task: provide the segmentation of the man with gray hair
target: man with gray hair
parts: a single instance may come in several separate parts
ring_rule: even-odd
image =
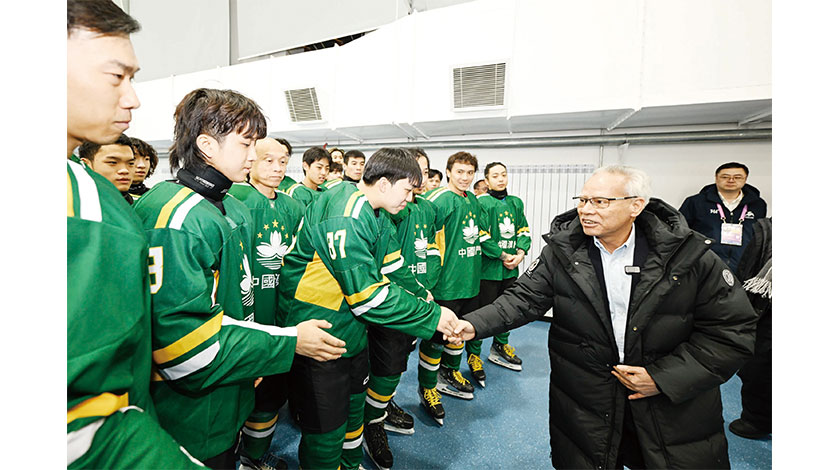
[[[689,229],[678,211],[659,199],[652,198],[648,176],[640,170],[619,165],[597,169],[575,198],[579,207],[557,216],[545,238],[547,245],[518,281],[493,303],[464,316],[450,341],[488,337],[540,318],[550,307],[554,309],[548,344],[552,369],[549,392],[551,460],[554,468],[729,468],[719,387],[751,356],[754,346],[756,315],[736,278],[709,248],[711,240]]]

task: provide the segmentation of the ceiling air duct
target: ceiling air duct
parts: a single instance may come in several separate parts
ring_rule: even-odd
[[[496,63],[483,65],[459,67],[453,68],[453,101],[455,110],[463,110],[495,108],[503,107],[505,103],[505,85],[506,63]]]
[[[294,122],[305,122],[322,121],[321,113],[315,88],[302,88],[304,89],[286,90],[285,95],[291,121]]]

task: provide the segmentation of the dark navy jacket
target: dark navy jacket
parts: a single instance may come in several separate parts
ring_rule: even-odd
[[[685,217],[690,228],[714,240],[711,249],[735,272],[744,249],[751,239],[753,234],[753,225],[757,219],[765,218],[767,210],[766,203],[761,197],[758,189],[748,184],[742,188],[743,198],[735,210],[730,212],[722,202],[715,183],[706,186],[697,194],[686,198],[679,210]],[[721,238],[721,227],[722,223],[717,204],[721,206],[727,223],[738,223],[745,204],[747,211],[744,222],[742,246],[723,245],[719,242]]]

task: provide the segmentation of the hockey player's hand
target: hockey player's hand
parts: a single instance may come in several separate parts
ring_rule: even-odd
[[[334,337],[323,330],[333,327],[330,323],[324,320],[313,320],[303,321],[296,326],[297,332],[297,341],[295,349],[295,353],[312,358],[321,362],[337,359],[346,352],[344,341]]]
[[[426,300],[427,302],[431,302],[435,299],[434,298],[433,294],[429,291],[427,289],[427,295]]]
[[[463,320],[459,320],[454,332],[453,336],[450,338],[450,342],[457,344],[464,341],[469,341],[475,337],[475,331],[474,326],[470,322]],[[457,340],[457,343],[454,342]]]
[[[512,256],[503,262],[504,267],[510,270],[516,269],[519,264],[521,263],[524,258],[524,252],[518,252],[517,254]]]
[[[452,335],[457,324],[458,319],[454,312],[447,307],[441,306],[441,315],[436,330],[442,333],[444,337],[444,340],[448,340],[448,337]]]

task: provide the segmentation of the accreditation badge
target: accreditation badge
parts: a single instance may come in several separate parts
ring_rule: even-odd
[[[743,225],[739,224],[723,223],[721,230],[721,244],[727,245],[742,246],[743,230]]]

